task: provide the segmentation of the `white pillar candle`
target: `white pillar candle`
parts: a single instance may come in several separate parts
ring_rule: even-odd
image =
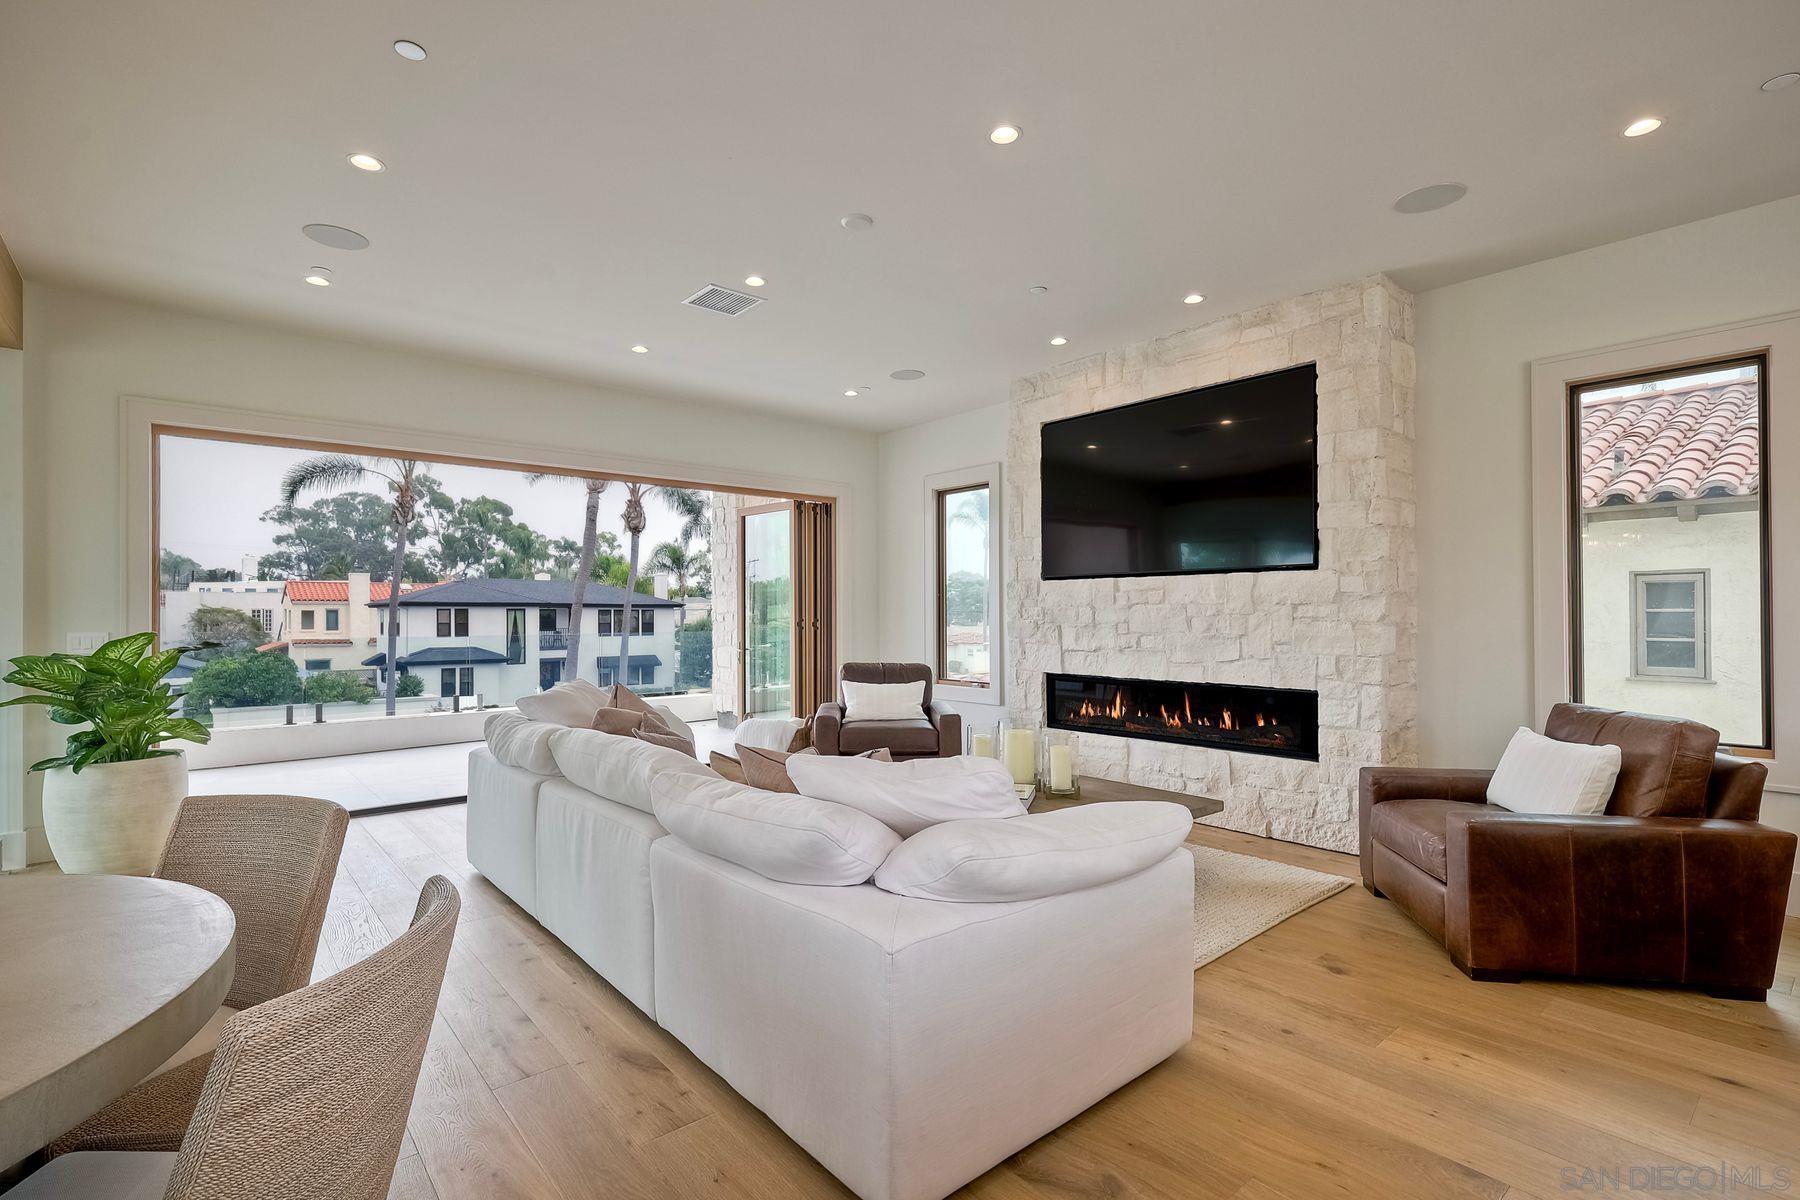
[[[1049,761],[1050,789],[1055,792],[1068,792],[1073,790],[1073,756],[1071,747],[1064,745],[1052,745],[1049,749]]]
[[[1007,732],[1005,744],[1005,762],[1015,784],[1030,784],[1035,781],[1036,773],[1035,767],[1036,753],[1034,732],[1029,729],[1014,729]]]
[[[971,740],[971,754],[977,757],[993,757],[993,738],[990,733],[973,733]]]

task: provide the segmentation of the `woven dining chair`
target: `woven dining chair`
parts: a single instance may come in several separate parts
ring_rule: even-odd
[[[184,798],[154,876],[189,884],[220,896],[232,910],[236,921],[235,968],[232,985],[215,1020],[171,1064],[55,1140],[46,1150],[52,1156],[86,1150],[173,1151],[179,1147],[210,1063],[211,1044],[225,1018],[308,984],[348,821],[344,807],[325,799],[281,795],[217,795]]]
[[[179,1152],[77,1152],[54,1159],[7,1195],[9,1200],[382,1200],[388,1192],[431,1029],[460,907],[460,895],[446,878],[433,875],[424,885],[410,929],[388,946],[325,980],[239,1013],[226,1022]]]

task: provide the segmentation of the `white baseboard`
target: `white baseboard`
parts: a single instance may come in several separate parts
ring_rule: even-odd
[[[1800,871],[1796,871],[1792,877],[1788,894],[1786,909],[1787,915],[1791,917],[1800,917]]]
[[[16,830],[0,833],[0,871],[13,871],[23,869],[28,863],[26,830]]]

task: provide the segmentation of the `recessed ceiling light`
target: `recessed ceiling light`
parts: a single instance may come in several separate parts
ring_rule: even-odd
[[[859,395],[859,391],[854,388],[846,389],[843,393],[844,397],[853,398]]]
[[[358,232],[330,224],[315,223],[302,226],[302,233],[311,240],[334,249],[355,251],[365,249],[370,245],[369,239]]]
[[[1067,344],[1067,337],[1058,336],[1050,339],[1050,345],[1058,347],[1063,346]]]
[[[365,172],[381,172],[385,170],[385,163],[375,156],[364,153],[355,153],[347,156],[347,161],[353,166]]]
[[[1035,285],[1029,288],[1029,294],[1035,297],[1040,297],[1046,294],[1049,290],[1047,286],[1043,285]]]
[[[425,60],[427,56],[426,50],[422,45],[410,40],[401,39],[393,42],[393,48],[396,53],[407,60],[416,62]]]
[[[1632,138],[1640,137],[1655,131],[1661,127],[1663,123],[1661,119],[1654,117],[1645,117],[1637,120],[1628,125],[1622,132],[1623,137]]]
[[[851,213],[840,218],[840,225],[847,230],[854,231],[864,231],[872,227],[874,223],[874,219],[866,213]]]
[[[1009,124],[1003,124],[994,128],[990,133],[990,141],[998,145],[1009,145],[1018,140],[1022,134],[1022,130],[1017,126]]]
[[[899,381],[914,381],[922,378],[926,375],[922,370],[914,369],[901,369],[890,373],[890,378]]]
[[[1178,465],[1178,469],[1182,470],[1186,470],[1190,469],[1190,464],[1184,463]]]
[[[1775,76],[1760,85],[1761,91],[1770,92],[1779,90],[1800,82],[1800,72],[1789,72]]]
[[[1448,182],[1424,186],[1402,195],[1392,205],[1394,211],[1410,215],[1428,212],[1443,208],[1460,200],[1467,194],[1467,186],[1460,183]]]
[[[753,274],[745,277],[744,282],[746,286],[755,287],[760,287],[764,286],[766,282],[765,278],[759,275]]]
[[[331,272],[328,268],[316,266],[311,268],[303,278],[309,284],[319,287],[331,287]]]
[[[648,346],[641,344],[635,344],[630,348],[633,353],[644,354],[648,352]]]
[[[1196,305],[1203,302],[1204,296],[1199,293],[1189,293],[1183,299],[1184,304],[1191,305]]]
[[[1222,426],[1229,426],[1234,422],[1229,418],[1224,418],[1218,423]]]
[[[1099,449],[1099,446],[1096,444],[1090,443],[1086,445],[1086,449],[1090,451],[1094,451]]]

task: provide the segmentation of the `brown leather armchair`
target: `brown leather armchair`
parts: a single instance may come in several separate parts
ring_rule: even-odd
[[[932,699],[933,671],[924,664],[879,663],[844,663],[840,671],[838,700],[820,705],[813,723],[813,744],[818,753],[827,755],[856,754],[885,747],[896,760],[936,756],[949,757],[963,753],[961,716],[943,702]],[[920,715],[903,719],[844,722],[843,681],[863,683],[924,682]]]
[[[1556,816],[1516,813],[1485,803],[1489,771],[1364,767],[1360,780],[1361,874],[1367,890],[1391,900],[1442,944],[1458,967],[1475,980],[1514,981],[1527,974],[1694,986],[1727,998],[1762,999],[1773,981],[1796,850],[1796,835],[1757,823],[1767,770],[1764,764],[1717,753],[1718,732],[1696,722],[1564,704],[1553,708],[1544,735],[1567,742],[1620,746],[1621,772],[1604,816]]]

